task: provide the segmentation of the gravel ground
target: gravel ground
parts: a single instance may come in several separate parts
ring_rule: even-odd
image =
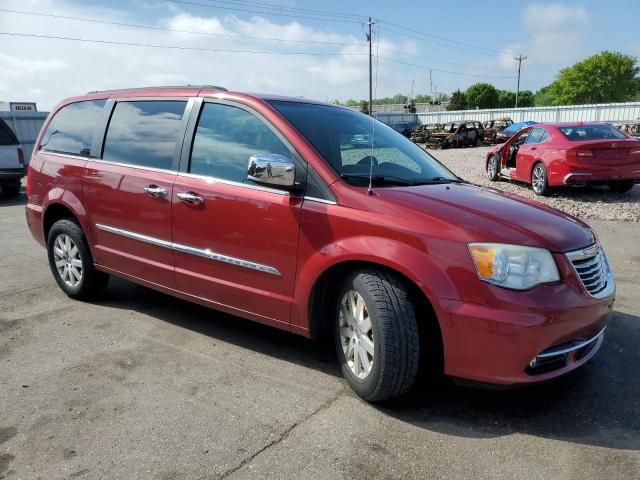
[[[465,148],[442,150],[426,150],[462,178],[479,185],[488,186],[515,193],[524,197],[537,200],[570,214],[583,219],[612,220],[632,222],[640,222],[640,186],[636,185],[631,191],[625,194],[616,194],[609,191],[607,187],[563,188],[557,188],[549,197],[542,197],[535,195],[529,185],[504,180],[497,182],[490,182],[485,175],[484,161],[488,147],[469,147]]]

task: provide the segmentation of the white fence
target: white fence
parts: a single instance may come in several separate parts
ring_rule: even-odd
[[[0,111],[0,117],[14,132],[23,147],[26,161],[29,162],[34,144],[41,127],[48,115],[48,112],[18,112]]]
[[[467,120],[473,120],[484,121],[499,117],[510,117],[516,122],[526,121],[547,122],[601,121],[616,123],[625,123],[640,118],[640,102],[630,102],[628,103],[599,104],[572,106],[534,107],[525,108],[449,111],[411,114],[403,113],[378,113],[374,116],[383,123],[392,124],[416,120],[423,124],[434,123],[443,123]]]

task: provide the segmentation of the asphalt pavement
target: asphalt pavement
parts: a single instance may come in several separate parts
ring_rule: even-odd
[[[0,200],[0,479],[294,479],[425,479],[429,478],[520,479],[640,479],[640,224],[591,221],[611,260],[619,289],[615,312],[600,353],[587,366],[562,380],[544,386],[513,391],[493,391],[459,387],[449,382],[422,386],[406,398],[375,406],[359,400],[342,381],[331,345],[306,339],[194,305],[115,278],[101,300],[91,304],[69,300],[55,284],[48,267],[45,252],[30,236],[24,218],[24,196],[17,200]]]

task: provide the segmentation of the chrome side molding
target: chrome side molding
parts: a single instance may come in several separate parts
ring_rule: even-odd
[[[200,249],[171,242],[110,226],[101,224],[96,224],[97,228],[103,231],[142,242],[184,253],[195,255],[211,260],[229,264],[266,273],[278,276],[281,276],[280,271],[273,267],[213,252],[208,249]]]

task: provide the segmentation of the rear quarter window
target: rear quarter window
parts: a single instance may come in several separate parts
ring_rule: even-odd
[[[40,145],[41,150],[83,156],[89,156],[95,130],[106,100],[81,101],[64,106],[55,115],[47,127]]]

